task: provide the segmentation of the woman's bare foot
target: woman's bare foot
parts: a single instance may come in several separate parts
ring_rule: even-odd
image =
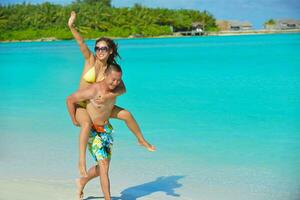
[[[81,162],[81,160],[78,165],[80,166],[78,166],[79,168],[79,172],[81,177],[87,177],[88,175],[86,169],[86,167],[85,162]]]
[[[138,143],[142,146],[144,146],[147,150],[152,152],[156,150],[155,146],[154,146],[150,144],[145,140],[144,141],[138,140]]]
[[[76,179],[77,192],[76,196],[77,194],[77,199],[79,200],[83,200],[83,195],[84,197],[83,191],[84,187],[81,182],[81,178],[77,178],[79,179]]]

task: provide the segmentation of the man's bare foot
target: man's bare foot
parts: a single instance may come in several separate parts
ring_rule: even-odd
[[[84,197],[83,191],[84,187],[81,182],[81,178],[77,178],[79,179],[76,179],[77,192],[76,196],[77,194],[77,199],[79,200],[83,200],[83,195]]]
[[[79,172],[81,177],[88,177],[88,174],[87,174],[85,162],[79,162]]]
[[[146,141],[145,140],[143,141],[138,140],[138,143],[142,146],[144,146],[147,150],[152,152],[156,150],[155,146],[154,146],[150,144]]]

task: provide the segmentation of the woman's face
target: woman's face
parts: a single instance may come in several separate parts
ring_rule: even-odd
[[[96,44],[95,49],[96,58],[102,61],[107,61],[108,58],[111,53],[112,55],[112,50],[110,49],[105,41],[100,41]]]

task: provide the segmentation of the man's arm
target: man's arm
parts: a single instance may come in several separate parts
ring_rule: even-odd
[[[119,96],[125,93],[126,93],[126,88],[124,83],[122,79],[120,83],[113,91],[113,94],[114,92],[115,96]]]
[[[120,83],[112,92],[110,92],[103,97],[106,98],[114,98],[123,94],[126,93],[126,88],[124,83],[122,79]]]
[[[79,125],[76,119],[75,114],[76,113],[75,111],[76,109],[75,104],[82,101],[87,100],[94,98],[97,92],[97,88],[96,84],[93,84],[84,89],[78,91],[74,93],[67,97],[66,102],[68,111],[72,121],[74,125],[78,126]]]
[[[103,103],[105,100],[113,98],[117,98],[116,97],[121,95],[125,93],[126,91],[125,85],[124,84],[122,80],[121,80],[120,84],[112,91],[107,93],[103,93],[101,96],[101,97],[93,99],[93,102],[91,103],[99,104]]]

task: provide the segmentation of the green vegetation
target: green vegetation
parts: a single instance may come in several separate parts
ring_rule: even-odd
[[[276,23],[274,19],[271,19],[267,21],[263,24],[268,25],[275,25]]]
[[[205,31],[215,30],[216,26],[214,17],[206,11],[202,12],[195,10],[176,10],[157,8],[149,8],[136,4],[133,7],[117,8],[111,6],[111,0],[78,0],[68,5],[58,5],[47,2],[42,4],[30,4],[0,5],[0,40],[26,40],[53,37],[59,39],[71,39],[73,38],[67,26],[67,22],[73,9],[77,14],[77,18],[75,24],[80,33],[86,38],[96,38],[101,36],[120,37],[127,37],[131,35],[141,35],[147,37],[172,34],[172,30],[175,31],[192,30],[192,22],[201,22]]]

